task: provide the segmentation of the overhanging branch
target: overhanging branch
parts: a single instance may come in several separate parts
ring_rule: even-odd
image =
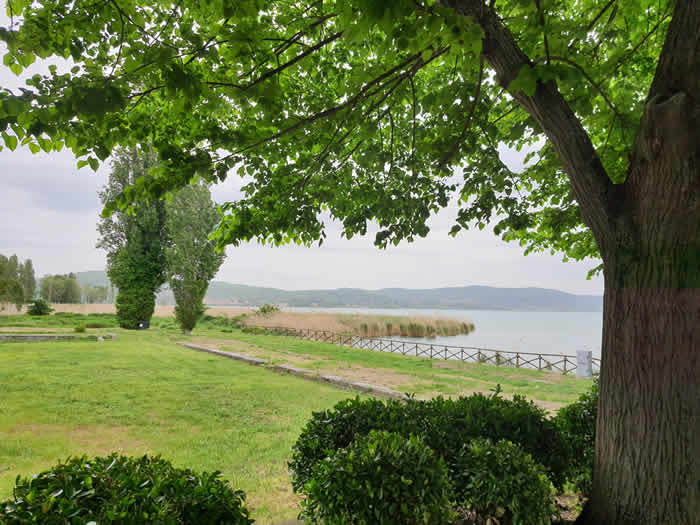
[[[543,83],[539,81],[532,97],[521,91],[511,91],[511,95],[540,125],[550,141],[571,181],[574,195],[580,206],[584,219],[600,242],[608,235],[610,214],[613,208],[610,202],[613,186],[586,131],[553,82]],[[485,59],[495,71],[498,82],[507,88],[524,67],[532,67],[532,62],[524,53],[495,11],[480,0],[447,0],[443,2],[461,15],[472,17],[481,27],[484,33],[483,52]]]

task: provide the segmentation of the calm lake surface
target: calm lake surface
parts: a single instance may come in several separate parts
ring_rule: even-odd
[[[332,312],[441,317],[474,322],[476,330],[470,334],[451,337],[438,337],[419,341],[458,346],[468,346],[536,353],[552,353],[574,355],[577,350],[592,350],[595,357],[600,357],[602,330],[602,312],[547,312],[475,310],[338,308],[298,308],[284,307],[288,311]]]

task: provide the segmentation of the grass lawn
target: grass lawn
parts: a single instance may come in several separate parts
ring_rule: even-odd
[[[0,332],[71,331],[74,326],[98,323],[104,328],[88,328],[87,334],[118,333],[117,339],[101,342],[82,340],[23,343],[0,343],[0,501],[9,497],[16,476],[39,472],[72,455],[105,455],[115,450],[128,455],[161,454],[178,466],[209,471],[220,470],[235,488],[246,490],[254,518],[261,524],[296,517],[298,500],[292,492],[285,466],[292,446],[311,414],[355,394],[325,385],[174,345],[175,341],[191,340],[224,349],[385,386],[424,397],[441,394],[449,395],[490,390],[501,384],[505,396],[520,392],[552,410],[573,400],[590,387],[590,381],[545,372],[427,359],[356,349],[286,337],[243,333],[221,320],[200,323],[191,339],[182,336],[173,319],[154,318],[149,331],[126,331],[118,329],[113,315],[89,315],[66,314],[35,318],[28,316],[0,316]]]
[[[117,340],[104,342],[82,341],[30,343],[0,343],[0,501],[9,498],[16,475],[36,473],[71,455],[103,455],[115,450],[130,455],[159,453],[179,466],[208,471],[220,470],[233,486],[245,490],[255,518],[261,523],[293,517],[298,513],[286,472],[286,460],[301,428],[313,411],[331,406],[352,393],[233,361],[191,351],[175,345],[167,331],[131,332],[109,329],[118,333]]]

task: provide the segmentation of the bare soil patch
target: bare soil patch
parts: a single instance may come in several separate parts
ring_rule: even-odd
[[[399,391],[407,385],[422,381],[414,376],[393,372],[388,370],[368,368],[355,366],[339,368],[337,367],[325,368],[320,371],[324,374],[338,376],[353,382],[360,382],[383,387]]]

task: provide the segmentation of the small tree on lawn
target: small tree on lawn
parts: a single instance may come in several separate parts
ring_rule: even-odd
[[[203,302],[210,281],[217,272],[225,258],[225,253],[215,251],[215,244],[209,240],[209,236],[218,222],[219,218],[216,207],[212,200],[207,185],[201,182],[178,191],[167,205],[167,227],[171,241],[166,252],[168,264],[169,283],[176,301],[175,313],[178,321],[185,334],[189,334],[205,310]]]

